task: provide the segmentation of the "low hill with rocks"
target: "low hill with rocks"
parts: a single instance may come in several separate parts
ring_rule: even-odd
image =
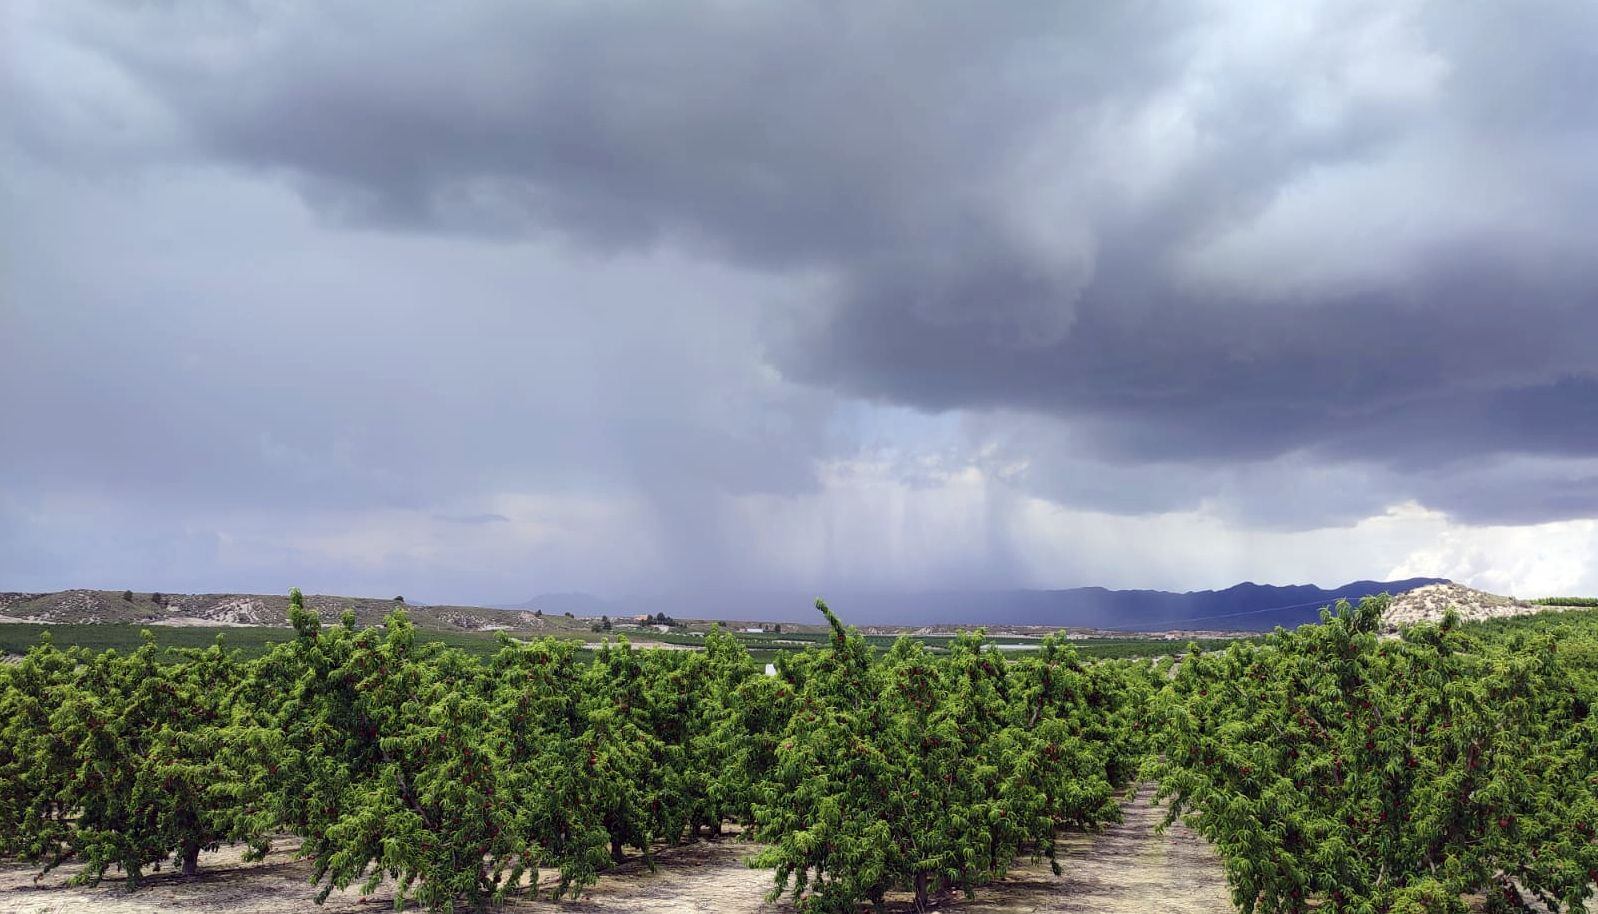
[[[0,593],[0,622],[71,623],[117,623],[182,626],[287,626],[288,596],[249,594],[160,594],[78,589],[48,593]],[[537,634],[587,630],[588,622],[560,615],[462,606],[404,604],[409,617],[418,628],[440,631],[506,631]],[[345,610],[353,610],[361,627],[379,624],[398,604],[396,600],[307,594],[304,603],[327,623],[337,622]]]
[[[1393,597],[1384,616],[1384,625],[1389,632],[1420,623],[1441,621],[1447,609],[1453,608],[1464,621],[1471,621],[1562,611],[1565,607],[1543,605],[1477,590],[1454,583],[1440,583],[1416,588]]]

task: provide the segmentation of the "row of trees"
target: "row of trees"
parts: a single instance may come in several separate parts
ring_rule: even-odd
[[[1490,910],[1527,910],[1526,894],[1553,910],[1581,911],[1598,877],[1598,716],[1592,671],[1563,659],[1563,645],[1550,637],[1515,634],[1492,644],[1463,631],[1453,615],[1390,640],[1378,637],[1385,599],[1367,599],[1355,608],[1343,602],[1318,625],[1275,633],[1260,644],[1237,644],[1221,654],[1187,656],[1155,704],[1162,750],[1149,764],[1173,818],[1183,814],[1222,854],[1237,905],[1243,912],[1464,912],[1466,895],[1486,894]]]
[[[1002,873],[1019,852],[1051,855],[1056,827],[1102,823],[1115,815],[1114,788],[1133,774],[1141,749],[1136,713],[1153,685],[1147,672],[1130,665],[1084,666],[1062,643],[1050,642],[1039,657],[1013,662],[972,636],[938,657],[907,641],[879,660],[823,607],[835,633],[830,644],[782,660],[769,678],[730,634],[710,632],[703,652],[638,651],[620,641],[584,661],[570,642],[506,643],[486,662],[419,639],[401,611],[379,629],[323,625],[295,591],[290,600],[294,638],[251,662],[219,646],[167,655],[149,642],[129,654],[38,646],[0,680],[0,851],[40,862],[46,871],[69,860],[82,863],[81,882],[119,870],[131,884],[165,865],[193,874],[201,851],[235,842],[259,857],[274,834],[297,834],[321,892],[392,879],[397,896],[443,910],[484,905],[526,885],[538,868],[554,871],[550,896],[576,895],[630,847],[642,853],[740,822],[771,844],[761,859],[809,910],[842,911],[906,888],[923,903],[937,890],[969,889]]]
[[[939,653],[907,639],[880,655],[818,602],[832,630],[825,644],[781,656],[769,677],[730,634],[709,632],[702,652],[635,651],[622,640],[586,659],[570,641],[506,642],[487,662],[419,639],[401,611],[376,630],[324,624],[292,596],[293,639],[250,662],[221,647],[164,653],[149,642],[127,654],[40,646],[0,674],[0,851],[53,866],[79,861],[82,882],[119,870],[131,883],[166,865],[193,874],[201,852],[231,842],[263,855],[270,836],[296,834],[321,891],[393,880],[397,896],[443,910],[484,905],[526,887],[541,868],[553,899],[578,894],[631,848],[641,853],[740,824],[765,845],[754,861],[775,871],[774,898],[789,893],[809,912],[847,912],[905,891],[923,908],[941,891],[972,892],[1027,854],[1053,859],[1056,831],[1114,820],[1119,788],[1142,773],[1160,782],[1160,797],[1219,848],[1237,904],[1244,912],[1461,912],[1466,896],[1485,893],[1496,910],[1525,910],[1524,897],[1581,912],[1598,872],[1598,626],[1574,614],[1553,617],[1558,638],[1485,625],[1467,633],[1454,619],[1381,638],[1382,600],[1340,606],[1320,624],[1168,663],[1082,661],[1058,638],[1014,660],[977,635],[962,635]]]
[[[740,692],[771,687],[732,637],[712,632],[704,655],[631,650],[625,643],[599,651],[593,662],[579,662],[575,645],[552,640],[504,647],[488,664],[418,639],[402,612],[393,614],[384,628],[358,631],[348,613],[342,625],[326,628],[294,592],[290,612],[296,637],[250,663],[219,646],[167,656],[150,642],[127,654],[39,646],[5,672],[0,708],[0,851],[41,862],[46,871],[70,859],[84,865],[78,880],[92,883],[116,868],[135,886],[148,871],[170,864],[194,873],[200,851],[240,842],[262,855],[269,835],[298,834],[324,896],[334,888],[395,878],[398,896],[445,909],[501,898],[533,866],[559,870],[555,896],[578,892],[630,844],[648,854],[657,841],[677,840],[750,805],[750,777],[722,760],[759,741],[766,707]],[[746,723],[740,708],[759,707]]]
[[[108,869],[119,866],[134,883],[145,870],[170,860],[193,874],[199,852],[231,839],[258,840],[260,833],[248,826],[252,808],[230,796],[240,786],[230,760],[238,730],[231,717],[229,697],[244,680],[236,658],[218,648],[185,652],[185,663],[165,663],[149,640],[135,652],[92,654],[83,649],[57,650],[45,644],[8,669],[0,702],[0,851],[44,862],[46,871],[70,858],[83,862],[85,879],[96,880]]]
[[[1132,776],[1144,749],[1138,716],[1154,681],[1147,666],[1081,663],[1065,642],[1051,637],[1036,656],[1013,662],[976,634],[957,637],[946,655],[933,655],[919,642],[901,638],[881,660],[873,657],[863,638],[818,603],[833,631],[825,650],[779,656],[777,698],[785,707],[786,724],[776,748],[771,787],[756,792],[755,833],[769,845],[754,861],[777,870],[773,899],[787,890],[809,910],[852,913],[866,899],[880,907],[890,890],[911,890],[919,911],[941,890],[970,891],[1003,875],[1020,854],[1041,854],[1054,863],[1055,833],[1064,826],[1096,826],[1119,817],[1116,790]]]

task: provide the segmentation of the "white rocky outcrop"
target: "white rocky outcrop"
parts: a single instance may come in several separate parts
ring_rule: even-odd
[[[1511,597],[1497,595],[1451,583],[1444,583],[1419,587],[1393,597],[1383,619],[1385,628],[1390,631],[1425,622],[1439,622],[1448,609],[1453,608],[1463,620],[1469,621],[1525,615],[1539,612],[1560,611],[1561,607],[1545,606],[1531,603]]]

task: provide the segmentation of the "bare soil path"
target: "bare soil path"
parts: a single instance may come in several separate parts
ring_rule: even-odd
[[[1070,835],[1061,840],[1058,855],[1063,875],[1055,877],[1045,862],[1024,865],[1012,871],[1006,880],[980,891],[975,900],[952,903],[945,907],[966,914],[1150,914],[1227,914],[1234,911],[1218,855],[1202,838],[1178,822],[1161,834],[1156,831],[1165,811],[1149,804],[1150,793],[1145,790],[1123,805],[1123,821],[1100,832]]]
[[[1066,836],[1059,851],[1063,875],[1053,876],[1045,862],[1023,862],[1005,880],[980,890],[974,900],[953,896],[938,900],[938,910],[974,914],[1224,914],[1233,910],[1217,856],[1197,835],[1177,824],[1161,835],[1154,832],[1163,812],[1149,806],[1146,792],[1125,804],[1123,822],[1102,832]],[[383,887],[364,899],[357,891],[335,892],[322,907],[315,906],[306,864],[292,860],[292,842],[282,842],[263,863],[242,864],[235,849],[202,856],[202,875],[188,882],[170,873],[155,874],[139,892],[127,894],[113,878],[96,888],[74,888],[64,884],[74,871],[66,866],[35,883],[31,868],[0,864],[0,911],[22,914],[152,914],[161,910],[200,914],[373,914],[392,909],[392,895]],[[663,849],[653,873],[640,861],[629,862],[606,874],[580,901],[556,904],[519,898],[507,907],[512,910],[612,914],[790,914],[791,904],[763,900],[772,883],[770,871],[749,869],[745,862],[753,846],[727,839]],[[909,911],[908,897],[892,898],[895,911]]]

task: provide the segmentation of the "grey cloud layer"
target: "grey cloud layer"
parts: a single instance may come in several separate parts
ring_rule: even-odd
[[[827,412],[852,399],[967,414],[965,444],[1026,489],[1070,504],[1134,515],[1216,502],[1240,523],[1285,527],[1347,522],[1410,498],[1470,521],[1523,522],[1598,515],[1598,236],[1598,93],[1598,8],[1583,2],[1537,2],[1506,8],[1423,3],[833,4],[480,3],[401,8],[375,3],[145,5],[74,3],[19,5],[7,31],[20,45],[5,90],[11,161],[112,187],[141,175],[229,175],[290,185],[322,222],[304,241],[291,216],[253,211],[278,262],[251,262],[244,240],[192,252],[187,269],[248,274],[255,284],[176,282],[139,264],[162,261],[158,238],[122,245],[115,216],[70,206],[13,280],[37,301],[107,300],[95,277],[49,266],[102,221],[101,284],[143,281],[145,324],[125,341],[303,339],[307,352],[224,351],[227,363],[182,366],[105,397],[105,383],[69,382],[55,393],[111,427],[158,407],[173,411],[171,430],[235,428],[232,444],[277,469],[277,490],[360,504],[409,502],[458,527],[495,526],[478,507],[436,508],[490,487],[635,485],[659,504],[664,525],[715,540],[696,507],[708,491],[799,493],[813,490],[812,460],[850,447],[827,438]],[[723,263],[733,278],[657,272],[582,295],[490,252],[528,242],[567,247],[570,269],[609,270],[608,256],[670,256]],[[10,363],[13,379],[48,370],[70,340],[96,339],[63,306],[11,316],[45,346]],[[85,435],[12,478],[93,477]],[[148,488],[204,489],[204,477],[143,454],[126,471]],[[384,351],[414,352],[435,340],[441,364],[423,379]],[[323,340],[368,328],[351,370]],[[18,182],[12,199],[46,212],[54,201]],[[215,498],[243,498],[235,475],[216,471]],[[714,543],[684,560],[717,570]],[[282,375],[219,402],[277,364]],[[760,386],[768,362],[790,383]],[[222,314],[184,300],[236,302]],[[172,237],[205,235],[204,218]]]
[[[1589,84],[1598,11],[1586,3],[1532,3],[1510,15],[1488,7],[1333,4],[1285,12],[1240,5],[848,5],[481,4],[402,14],[345,4],[93,11],[63,24],[69,35],[133,75],[187,153],[284,174],[327,216],[356,223],[497,234],[552,232],[604,247],[678,243],[749,267],[817,270],[832,278],[830,302],[770,343],[781,368],[801,381],[930,409],[1014,407],[1083,422],[1105,457],[1141,460],[1266,459],[1297,451],[1360,455],[1416,471],[1457,454],[1495,452],[1574,457],[1598,454],[1597,276],[1590,264],[1598,175],[1590,166],[1598,108]],[[1536,480],[1545,514],[1598,510],[1589,478]],[[1445,508],[1469,510],[1469,492],[1440,493]]]

